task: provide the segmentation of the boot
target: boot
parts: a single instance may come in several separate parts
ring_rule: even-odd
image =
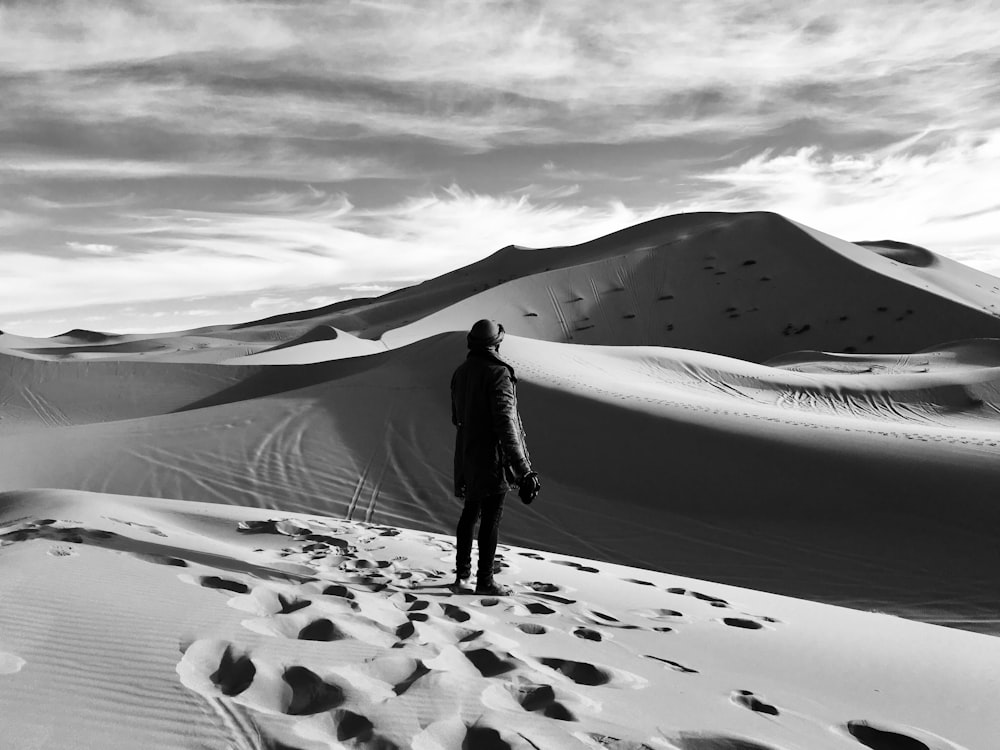
[[[513,592],[512,588],[499,583],[490,578],[483,580],[477,580],[477,585],[475,591],[476,595],[503,596],[510,596]]]

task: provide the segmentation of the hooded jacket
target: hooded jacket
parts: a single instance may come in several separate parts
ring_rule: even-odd
[[[454,468],[455,493],[457,497],[481,497],[505,492],[517,486],[525,475],[532,472],[516,398],[516,377],[512,367],[490,349],[472,349],[464,362],[455,370],[451,382],[452,421],[457,428]]]

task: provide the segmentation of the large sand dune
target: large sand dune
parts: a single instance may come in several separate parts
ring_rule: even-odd
[[[393,294],[244,324],[145,336],[75,330],[47,340],[0,334],[0,482],[1,564],[0,697],[22,747],[67,747],[69,731],[98,738],[125,687],[139,697],[109,747],[392,747],[532,747],[665,747],[686,750],[743,750],[840,747],[978,749],[1000,726],[982,698],[998,685],[994,639],[762,594],[760,590],[997,634],[1000,502],[1000,281],[901,242],[851,244],[771,214],[693,214],[659,219],[583,245],[535,250],[509,247],[474,265]],[[503,610],[455,603],[436,589],[425,620],[409,617],[410,584],[439,588],[450,572],[448,540],[461,504],[451,494],[450,374],[465,354],[464,331],[481,316],[502,319],[509,333],[501,352],[516,368],[529,448],[544,485],[540,499],[529,508],[511,498],[502,531],[519,594]],[[369,559],[309,545],[294,523],[268,535],[240,535],[235,524],[296,513],[326,517],[308,522],[389,550]],[[58,728],[43,727],[71,652],[83,660]],[[659,652],[655,624],[693,617],[690,640]],[[343,635],[334,651],[317,650],[302,633],[323,618]],[[328,596],[313,578],[351,588],[360,609]],[[410,655],[397,630],[416,619],[422,649]],[[483,635],[455,638],[457,606]],[[370,567],[385,572],[385,587],[361,596]],[[617,588],[589,568],[650,583]],[[717,676],[683,683],[689,659]],[[535,651],[539,636],[558,634],[556,651]],[[533,603],[553,609],[552,621],[536,622]],[[379,567],[397,554],[420,562]],[[529,582],[552,582],[554,600]],[[82,617],[80,634],[58,623]],[[332,740],[343,725],[367,728]],[[578,628],[605,634],[594,646]]]

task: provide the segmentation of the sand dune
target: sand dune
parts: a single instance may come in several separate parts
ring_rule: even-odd
[[[798,348],[836,352],[907,353],[957,339],[1000,336],[1000,283],[993,277],[937,256],[925,267],[904,263],[883,253],[834,238],[770,213],[746,214],[690,214],[663,218],[576,247],[539,249],[507,248],[476,264],[425,283],[352,306],[340,302],[335,311],[314,310],[311,319],[394,347],[446,331],[467,329],[469,320],[486,315],[503,321],[509,333],[549,341],[613,345],[652,345],[695,349],[759,362]]]
[[[320,325],[310,329],[297,338],[261,352],[224,361],[227,364],[276,364],[280,365],[297,364],[306,364],[367,355],[383,351],[385,347],[384,343],[366,340],[325,325]]]
[[[672,748],[676,750],[812,748],[923,748],[953,750],[989,747],[1000,725],[981,697],[995,689],[1000,640],[643,570],[505,546],[499,563],[518,594],[506,600],[452,595],[446,587],[454,554],[452,538],[386,526],[228,506],[74,492],[13,492],[0,496],[0,543],[7,566],[18,574],[0,579],[0,597],[19,606],[0,609],[2,664],[19,666],[0,675],[5,735],[22,747],[444,748]]]
[[[989,703],[997,678],[996,639],[925,623],[1000,634],[995,530],[1000,522],[1000,281],[901,242],[847,243],[769,213],[668,216],[579,246],[532,250],[512,246],[464,269],[392,294],[249,323],[151,335],[74,331],[47,340],[0,333],[0,613],[0,728],[18,747],[457,748],[672,748],[676,750],[789,750],[805,748],[980,750],[1000,729]],[[497,602],[446,594],[454,554],[449,537],[461,507],[451,493],[450,373],[465,355],[465,329],[481,316],[502,319],[508,331],[502,354],[517,368],[522,415],[544,492],[531,507],[510,499],[503,526],[505,577],[515,583],[516,597]]]
[[[989,583],[959,574],[963,566],[996,564],[992,534],[1000,476],[995,428],[998,372],[991,364],[878,373],[871,358],[841,356],[842,371],[818,373],[763,366],[686,350],[565,345],[509,337],[504,352],[520,371],[522,407],[532,453],[545,478],[545,503],[508,516],[504,534],[513,543],[693,575],[828,601],[886,608],[929,619],[980,620],[989,629],[997,616]],[[446,382],[465,349],[462,334],[449,334],[381,354],[311,365],[244,368],[172,365],[171,387],[144,403],[140,395],[157,381],[155,363],[30,363],[33,368],[52,368],[74,383],[74,369],[90,373],[75,390],[53,387],[67,402],[36,398],[38,422],[0,436],[0,469],[8,487],[54,486],[326,513],[437,532],[450,530],[459,508],[450,492],[451,438]],[[88,403],[90,412],[67,426],[41,426],[46,415],[71,414],[72,403]],[[912,360],[938,362],[966,346]],[[875,569],[882,571],[877,583],[865,579]],[[137,410],[162,405],[159,415]]]

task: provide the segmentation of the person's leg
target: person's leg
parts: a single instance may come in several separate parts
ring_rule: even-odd
[[[483,584],[492,581],[495,554],[498,542],[499,528],[502,516],[505,493],[501,493],[483,498],[481,502],[481,514],[478,540],[479,544],[478,557],[477,584]]]
[[[480,503],[478,498],[467,497],[464,502],[463,510],[459,520],[456,532],[456,579],[468,579],[471,574],[471,555],[473,536],[475,525],[480,513]]]

